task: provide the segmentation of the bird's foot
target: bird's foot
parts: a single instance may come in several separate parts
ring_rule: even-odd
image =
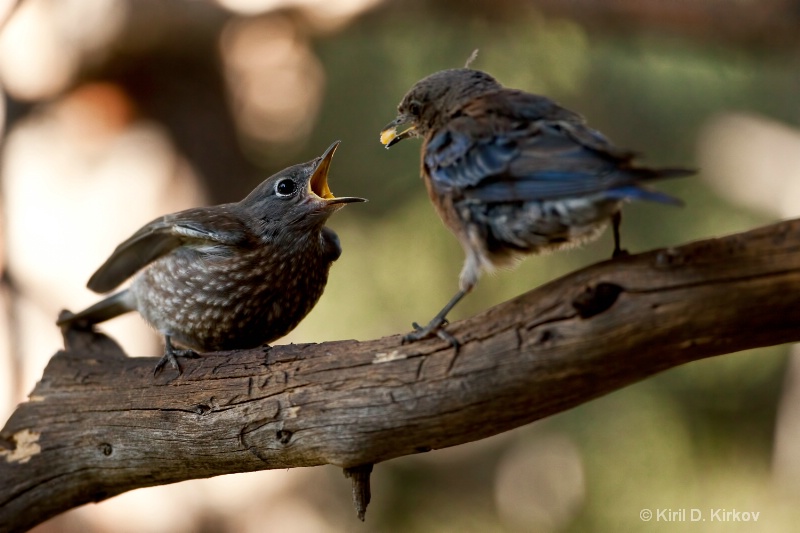
[[[624,249],[619,248],[615,248],[612,254],[612,259],[616,259],[617,258],[630,256],[630,252]]]
[[[435,317],[427,326],[422,327],[416,322],[412,323],[414,330],[403,337],[402,342],[404,344],[427,338],[434,334],[457,350],[461,346],[455,337],[442,328],[449,323],[445,318]]]
[[[190,349],[177,349],[172,346],[171,343],[167,342],[164,354],[155,367],[153,373],[154,377],[168,364],[177,370],[180,376],[182,373],[182,369],[177,359],[180,358],[198,358],[199,356],[196,352]]]

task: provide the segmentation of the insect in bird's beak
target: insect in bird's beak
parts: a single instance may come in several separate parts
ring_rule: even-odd
[[[409,121],[404,117],[399,117],[387,125],[380,133],[380,141],[387,149],[404,139],[413,136],[416,132],[416,126],[412,125],[399,133],[397,131],[397,127],[405,124]]]

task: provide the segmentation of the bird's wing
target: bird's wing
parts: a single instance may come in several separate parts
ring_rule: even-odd
[[[207,245],[245,245],[248,233],[244,230],[242,221],[220,206],[210,213],[208,209],[192,209],[161,217],[147,224],[118,246],[107,260],[93,275],[87,284],[87,288],[100,293],[107,292],[115,288],[143,267],[182,245],[202,246]]]
[[[551,199],[595,193],[635,183],[637,176],[630,166],[633,153],[617,149],[600,133],[587,127],[580,116],[560,107],[549,99],[517,91],[504,90],[476,99],[429,139],[425,146],[424,163],[435,188],[443,191],[457,189],[466,197],[487,201],[518,201]]]

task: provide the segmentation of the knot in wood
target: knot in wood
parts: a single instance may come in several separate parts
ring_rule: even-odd
[[[584,292],[580,294],[573,300],[572,305],[582,319],[589,318],[608,310],[616,301],[620,293],[625,289],[617,284],[602,282],[594,286],[587,287]]]
[[[281,444],[285,445],[289,443],[293,435],[292,431],[286,430],[280,430],[276,432],[276,437]]]

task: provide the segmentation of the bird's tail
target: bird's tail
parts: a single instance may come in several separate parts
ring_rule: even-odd
[[[642,200],[681,206],[685,204],[679,199],[664,193],[650,189],[650,188],[637,183],[614,188],[608,191],[608,197],[623,200]],[[642,168],[634,168],[636,181],[646,181],[688,176],[694,174],[696,170],[675,167],[677,168],[662,168],[658,169]]]
[[[679,167],[655,168],[657,169],[647,168],[638,168],[634,167],[637,179],[647,181],[657,179],[661,179],[683,177],[695,174],[698,170]]]
[[[630,185],[616,188],[606,191],[605,196],[608,198],[618,200],[642,200],[679,206],[684,206],[683,201],[667,194],[644,187],[640,185]]]
[[[87,327],[110,319],[125,313],[136,309],[134,295],[127,289],[110,296],[76,314],[65,312],[60,316],[57,322],[57,326],[78,327]]]

